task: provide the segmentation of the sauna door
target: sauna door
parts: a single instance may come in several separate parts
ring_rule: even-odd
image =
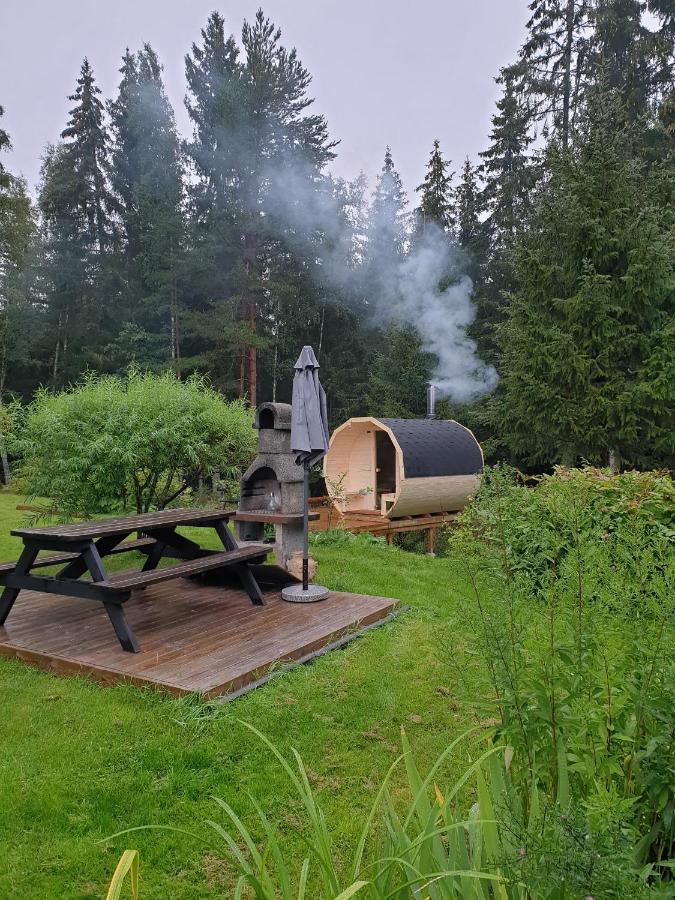
[[[394,493],[396,489],[396,450],[388,434],[383,431],[377,431],[375,435],[376,441],[376,505],[379,510],[381,493]]]

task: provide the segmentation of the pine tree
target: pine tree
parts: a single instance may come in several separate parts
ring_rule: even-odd
[[[546,132],[558,138],[564,149],[568,147],[588,79],[589,46],[592,6],[595,0],[531,0],[529,7],[531,15],[527,24],[528,36],[520,52],[518,62],[509,70],[517,83],[519,92],[527,98],[529,115],[534,123],[544,122]]]
[[[663,205],[638,156],[641,137],[616,124],[626,120],[625,108],[615,92],[592,97],[584,132],[569,155],[550,150],[546,161],[551,175],[541,187],[528,229],[518,238],[513,254],[518,285],[511,298],[507,322],[501,331],[503,370],[501,428],[512,451],[530,462],[562,461],[571,465],[581,458],[601,463],[624,461],[649,465],[670,465],[673,459],[673,386],[675,382],[672,347],[675,334],[672,211]]]
[[[452,203],[452,185],[453,173],[447,173],[451,162],[443,160],[440,148],[440,141],[436,139],[433,144],[424,180],[415,190],[421,194],[420,204],[416,212],[417,216],[417,227],[423,232],[428,223],[433,223],[443,231],[450,231],[455,226]]]
[[[109,105],[113,143],[111,180],[124,239],[124,274],[128,314],[136,326],[162,340],[169,351],[162,353],[160,345],[154,348],[159,352],[157,362],[162,363],[169,357],[176,372],[180,375],[180,274],[184,249],[182,202],[182,174],[178,140],[173,111],[164,89],[161,64],[149,43],[137,54],[125,53],[121,69],[122,78],[116,100]],[[140,363],[152,363],[153,359],[138,359],[136,355],[139,335],[132,331],[135,346],[134,357]]]

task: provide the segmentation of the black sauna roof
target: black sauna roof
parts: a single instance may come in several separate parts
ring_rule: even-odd
[[[383,418],[378,420],[392,431],[402,451],[406,478],[466,475],[479,473],[483,466],[483,459],[479,444],[470,432],[454,421],[431,419],[405,419]]]

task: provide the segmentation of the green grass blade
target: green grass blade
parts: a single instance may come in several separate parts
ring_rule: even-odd
[[[403,754],[396,759],[387,772],[374,800],[359,839],[355,853],[352,868],[352,876],[353,880],[357,879],[361,866],[366,840],[376,813],[384,796],[388,783],[393,772],[403,758]]]
[[[137,850],[125,850],[120,859],[113,874],[105,900],[119,900],[126,876],[129,874],[130,887],[133,900],[137,900],[138,896],[139,860],[139,854]]]
[[[435,762],[424,780],[421,784],[419,790],[424,792],[428,791],[440,767],[450,755],[454,751],[455,747],[471,734],[479,730],[475,727],[464,732],[452,741],[450,745],[442,752]],[[410,810],[408,815],[403,826],[407,827],[410,819],[414,813],[414,805]]]
[[[297,900],[304,900],[306,892],[306,888],[310,864],[309,858],[305,858],[301,869],[299,883]]]
[[[367,886],[369,882],[360,880],[351,885],[334,898],[334,900],[348,900],[361,890],[362,888]]]

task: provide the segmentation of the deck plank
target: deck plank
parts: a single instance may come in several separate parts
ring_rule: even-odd
[[[119,646],[104,609],[99,604],[56,595],[22,591],[4,628],[0,628],[0,656],[20,659],[56,674],[83,674],[107,684],[127,680],[139,685],[154,685],[178,695],[194,691],[210,698],[241,690],[285,662],[307,658],[338,639],[389,616],[398,604],[396,600],[333,591],[327,600],[312,604],[284,603],[277,591],[265,591],[265,607],[253,607],[245,591],[179,579],[154,585],[134,594],[125,605],[126,616],[143,649],[137,654],[126,653]]]

